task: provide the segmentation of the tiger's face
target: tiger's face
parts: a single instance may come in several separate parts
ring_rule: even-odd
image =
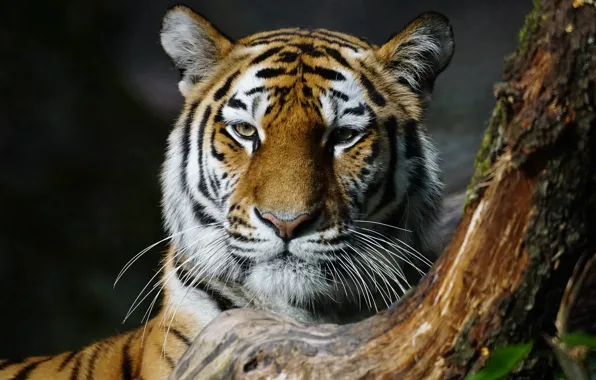
[[[447,66],[453,52],[452,30],[444,17],[433,13],[421,16],[381,47],[351,36],[325,30],[285,29],[253,35],[233,42],[188,8],[175,6],[165,17],[162,33],[163,46],[181,72],[180,90],[185,98],[185,108],[170,137],[163,177],[165,219],[179,252],[198,277],[218,277],[239,284],[257,297],[281,300],[300,305],[327,299],[348,299],[351,295],[391,298],[401,286],[403,263],[422,249],[441,202],[441,188],[434,151],[420,123],[436,76]],[[379,294],[383,285],[387,287],[387,295]]]

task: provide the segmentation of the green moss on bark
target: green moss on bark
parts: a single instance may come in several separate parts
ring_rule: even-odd
[[[475,170],[467,190],[464,205],[464,210],[470,202],[475,200],[479,197],[482,183],[486,181],[488,177],[489,171],[494,161],[502,146],[502,130],[508,119],[507,103],[506,99],[499,99],[494,109],[482,142],[479,150],[476,156],[475,163]]]
[[[524,25],[519,33],[519,43],[518,50],[520,55],[524,53],[527,48],[529,40],[528,35],[532,34],[539,27],[540,23],[544,18],[541,9],[540,0],[533,0],[533,9],[526,17]]]

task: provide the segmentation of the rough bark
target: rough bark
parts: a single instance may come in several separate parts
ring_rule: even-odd
[[[267,378],[318,379],[402,378],[407,379],[458,379],[481,367],[495,347],[533,340],[538,343],[532,354],[514,370],[516,378],[549,378],[555,361],[542,349],[545,337],[557,334],[556,322],[565,288],[582,263],[593,263],[596,247],[596,6],[577,0],[538,0],[523,29],[518,50],[506,60],[503,82],[496,87],[497,104],[479,154],[463,217],[450,244],[427,276],[399,305],[359,323],[341,326],[332,325],[306,326],[268,314],[251,310],[236,310],[222,314],[203,331],[176,368],[173,379]],[[593,319],[573,313],[575,328],[588,328]],[[583,315],[596,315],[594,301],[581,302]],[[568,307],[569,300],[577,298],[566,295],[563,303]],[[595,294],[588,290],[576,294]]]

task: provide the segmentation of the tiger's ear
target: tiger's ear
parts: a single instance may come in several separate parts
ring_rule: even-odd
[[[181,74],[182,78],[179,84],[179,90],[186,97],[192,86],[197,82],[209,75],[217,64],[232,48],[232,42],[215,28],[210,22],[186,6],[179,5],[168,10],[164,17],[161,32],[161,43],[165,51],[170,57]]]
[[[412,21],[401,31],[376,50],[376,54],[379,59],[386,64],[388,68],[400,83],[408,85],[416,92],[430,95],[436,78],[448,65],[452,57],[455,45],[452,28],[448,19],[439,13],[429,12],[421,15]]]

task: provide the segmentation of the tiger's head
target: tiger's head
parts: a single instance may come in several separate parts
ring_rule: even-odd
[[[170,137],[162,178],[165,221],[178,252],[198,278],[222,278],[240,285],[255,297],[299,305],[311,305],[318,301],[366,299],[370,309],[380,296],[387,304],[407,288],[403,268],[425,260],[420,253],[428,250],[432,227],[440,208],[442,189],[435,150],[421,125],[436,76],[449,64],[454,48],[452,30],[446,17],[435,13],[422,14],[380,47],[352,36],[328,30],[284,29],[260,33],[233,41],[188,7],[176,6],[165,15],[161,37],[162,45],[180,72],[179,89],[185,99],[184,109]]]

